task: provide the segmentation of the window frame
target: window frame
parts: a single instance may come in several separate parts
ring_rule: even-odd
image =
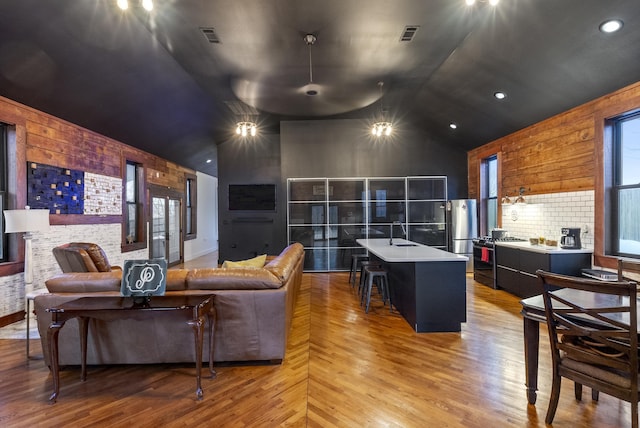
[[[10,261],[10,249],[8,236],[4,231],[5,225],[4,216],[1,211],[5,209],[9,209],[8,204],[8,190],[7,186],[8,180],[8,147],[7,140],[8,126],[5,124],[0,122],[0,227],[2,233],[0,253],[0,263],[5,263]]]
[[[496,227],[501,227],[502,221],[502,205],[500,202],[503,196],[502,189],[502,152],[494,148],[477,154],[478,163],[477,161],[478,168],[477,172],[478,178],[476,182],[479,210],[478,214],[479,218],[479,228],[478,232],[480,236],[488,236],[490,232],[487,228],[488,206],[487,202],[488,198],[488,183],[485,183],[486,180],[488,167],[487,160],[491,158],[496,158],[496,183],[497,189],[496,202]]]
[[[6,140],[6,176],[7,196],[6,200],[7,208],[23,207],[26,203],[26,150],[18,150],[19,142],[24,142],[26,139],[26,126],[21,123],[12,123],[4,120]],[[7,237],[8,243],[8,256],[7,261],[0,263],[0,277],[8,276],[18,274],[24,272],[24,241],[21,234],[11,234]]]
[[[636,189],[640,190],[640,183],[632,184],[622,184],[622,168],[623,161],[622,156],[622,124],[630,120],[640,120],[640,110],[636,109],[611,118],[608,122],[610,129],[610,133],[611,155],[608,163],[610,164],[610,173],[608,179],[610,186],[610,194],[608,200],[608,210],[610,214],[606,221],[606,248],[605,255],[610,256],[640,259],[640,254],[626,253],[621,251],[619,246],[620,238],[620,196],[621,191],[632,189]]]
[[[122,191],[122,215],[121,252],[128,252],[143,249],[147,247],[147,229],[146,225],[147,221],[148,205],[146,191],[146,169],[142,161],[133,157],[125,157],[122,163],[122,178],[123,182]],[[137,239],[132,242],[128,242],[127,235],[129,217],[128,212],[129,205],[127,201],[127,175],[128,165],[135,165],[136,169],[135,172],[136,184],[135,188],[136,194],[136,199],[135,201],[137,217],[136,222],[136,229]]]
[[[184,203],[183,206],[183,217],[184,221],[183,228],[184,231],[183,236],[184,241],[195,239],[197,238],[197,177],[195,174],[185,173]],[[188,215],[190,210],[190,216]]]

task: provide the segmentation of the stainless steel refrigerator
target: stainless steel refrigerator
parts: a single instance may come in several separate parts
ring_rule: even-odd
[[[477,204],[475,199],[461,199],[459,200],[452,200],[447,202],[447,245],[448,251],[457,254],[463,255],[468,257],[467,268],[467,272],[473,272],[473,239],[478,237],[478,229],[477,224],[478,220],[477,209]]]

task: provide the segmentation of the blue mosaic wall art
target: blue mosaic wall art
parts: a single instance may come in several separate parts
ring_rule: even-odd
[[[30,162],[28,162],[27,169],[27,203],[33,209],[49,209],[51,214],[84,214],[84,172],[75,170]]]

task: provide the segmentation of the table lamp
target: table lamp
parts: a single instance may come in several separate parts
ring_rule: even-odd
[[[24,233],[23,237],[25,242],[24,276],[26,289],[31,288],[33,281],[32,252],[32,245],[31,241],[33,232],[47,231],[49,228],[49,209],[37,209],[31,210],[29,206],[26,206],[25,209],[9,210],[4,210],[5,226],[5,233]]]

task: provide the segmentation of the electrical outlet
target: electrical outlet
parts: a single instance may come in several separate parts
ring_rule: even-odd
[[[587,225],[585,225],[583,229],[584,233],[586,234],[590,233],[589,226]]]

